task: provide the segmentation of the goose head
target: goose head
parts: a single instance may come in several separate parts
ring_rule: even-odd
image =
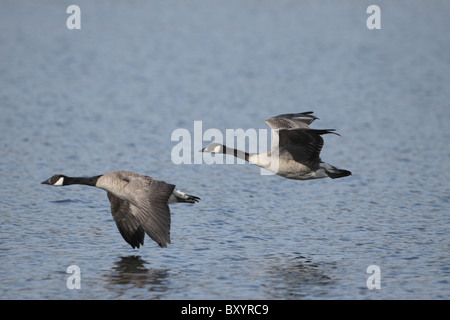
[[[226,152],[225,147],[224,145],[217,143],[211,143],[206,147],[200,150],[201,152],[218,153],[224,153]]]
[[[48,179],[42,182],[41,183],[41,184],[45,184],[55,186],[63,186],[64,184],[64,179],[67,178],[67,177],[61,174],[56,174],[58,175],[54,175]]]

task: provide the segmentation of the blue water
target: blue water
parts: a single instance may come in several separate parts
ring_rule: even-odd
[[[81,30],[66,29],[68,1],[1,1],[0,10],[0,298],[4,299],[448,299],[450,295],[450,215],[450,145],[450,54],[450,4],[445,1],[376,1],[381,9],[381,30],[369,30],[366,26],[368,1],[196,1],[76,1],[81,9]],[[192,132],[195,121],[202,121],[203,129],[268,129],[263,120],[278,114],[311,110],[320,118],[314,128],[335,128],[342,136],[326,136],[322,160],[354,172],[352,176],[336,180],[297,181],[260,174],[260,169],[251,165],[172,164],[172,131],[182,127]],[[203,199],[195,205],[172,205],[172,244],[162,250],[147,237],[144,247],[136,251],[123,241],[109,213],[109,203],[104,191],[80,186],[53,188],[39,184],[57,172],[75,176],[91,176],[116,170],[129,170],[161,179]],[[66,269],[73,264],[81,269],[81,289],[68,289]],[[380,289],[369,290],[366,284],[370,264],[380,267]]]

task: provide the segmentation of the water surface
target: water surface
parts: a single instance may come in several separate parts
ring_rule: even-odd
[[[2,1],[0,13],[0,65],[1,75],[0,96],[0,298],[5,299],[449,299],[449,215],[450,67],[449,4],[444,1],[423,2],[415,1],[378,1],[382,14],[382,30],[368,30],[366,25],[368,1],[226,1],[145,1],[121,3],[78,1],[82,14],[82,30],[67,30],[66,25],[68,1]],[[318,128],[335,128],[342,136],[326,136],[322,160],[352,171],[353,176],[337,180],[299,181],[260,175],[259,168],[249,165],[173,165],[171,133],[178,128],[193,130],[194,121],[203,120],[203,129],[266,128],[265,119],[278,114],[313,110],[320,119],[313,125]],[[176,184],[177,188],[202,198],[195,206],[179,204],[172,206],[172,245],[162,250],[148,238],[141,250],[133,250],[122,239],[113,222],[105,191],[79,186],[52,189],[39,183],[57,173],[75,176],[96,175],[116,170],[131,170]],[[381,290],[368,290],[366,268],[375,264],[381,269]],[[77,264],[81,270],[81,290],[68,290],[66,268]]]

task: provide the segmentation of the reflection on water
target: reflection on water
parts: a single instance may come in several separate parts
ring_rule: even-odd
[[[326,270],[326,266],[313,263],[310,259],[298,254],[283,263],[272,261],[267,264],[268,268],[266,272],[266,282],[264,286],[267,295],[276,299],[298,299],[310,296],[312,292],[316,292],[316,296],[326,295],[329,291],[331,286],[335,281],[330,275],[330,270]],[[280,259],[274,256],[271,260]]]
[[[127,293],[132,289],[145,289],[150,293],[148,297],[150,299],[158,299],[163,297],[165,292],[168,290],[167,279],[169,269],[157,269],[147,268],[145,265],[149,263],[139,256],[133,255],[119,258],[111,269],[111,273],[105,275],[106,279],[105,283],[108,290],[115,292],[117,294],[116,299]],[[147,298],[142,296],[142,290],[139,290],[139,298]]]
[[[270,299],[307,299],[312,296],[317,297],[326,297],[330,295],[330,289],[337,283],[334,275],[336,267],[331,263],[314,262],[310,259],[297,253],[287,256],[274,253],[263,258],[260,262],[264,266],[257,267],[262,269],[261,278],[252,283],[253,289],[257,287],[261,288],[261,293],[257,297],[270,297]],[[120,257],[114,263],[109,273],[105,275],[104,288],[112,294],[113,298],[138,299],[165,299],[174,294],[174,282],[178,283],[182,281],[177,274],[170,274],[170,270],[165,268],[149,268],[151,264],[138,255]],[[215,288],[206,289],[209,285],[204,283],[195,289],[191,283],[184,283],[193,291],[200,289],[209,290],[212,298],[216,297]],[[216,280],[218,285],[224,281],[228,281],[227,277]]]
[[[448,96],[450,85],[448,32],[450,24],[443,0],[432,6],[416,0],[413,5],[390,4],[384,14],[390,30],[367,31],[365,7],[355,6],[353,1],[325,2],[289,1],[201,1],[202,6],[193,6],[186,2],[140,1],[124,2],[118,8],[105,1],[80,1],[81,11],[88,14],[81,31],[68,31],[64,24],[64,9],[54,1],[1,1],[0,17],[2,58],[0,64],[3,82],[0,88],[0,192],[0,298],[5,299],[77,298],[202,299],[384,298],[410,299],[449,298],[449,284],[441,280],[449,278],[449,163]],[[259,169],[250,165],[174,165],[170,151],[178,142],[171,140],[173,130],[185,128],[192,134],[191,155],[207,143],[195,138],[193,121],[202,120],[202,134],[208,129],[268,129],[263,120],[278,114],[312,110],[321,119],[314,128],[336,128],[342,137],[326,136],[322,156],[355,172],[352,177],[337,180],[297,181],[259,174]],[[105,192],[76,186],[61,189],[41,187],[40,182],[54,173],[89,176],[117,170],[131,170],[162,179],[203,198],[197,205],[173,207],[173,245],[161,251],[148,245],[136,252],[123,242],[111,216]],[[74,263],[82,268],[82,288],[78,293],[67,289],[64,274],[52,274]],[[376,293],[366,288],[366,267],[374,263],[381,267],[382,289]]]

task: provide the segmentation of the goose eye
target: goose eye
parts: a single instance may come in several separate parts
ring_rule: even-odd
[[[131,182],[130,181],[129,178],[123,178],[123,181],[127,183]]]

